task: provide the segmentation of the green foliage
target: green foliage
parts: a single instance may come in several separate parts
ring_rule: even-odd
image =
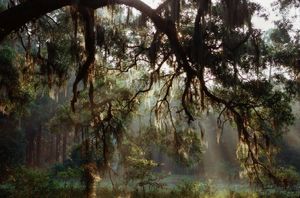
[[[82,152],[81,145],[76,145],[72,148],[70,156],[71,160],[70,159],[69,163],[76,167],[79,167],[84,164],[85,160],[83,156],[82,157]]]
[[[179,145],[175,145],[175,149],[177,150],[175,154],[175,158],[179,159],[179,162],[187,166],[192,166],[190,167],[197,165],[201,162],[202,158],[203,151],[202,148],[202,144],[198,134],[195,131],[189,130],[185,131],[183,131],[177,132],[177,136],[179,140],[177,143]]]
[[[0,112],[5,114],[16,113],[21,114],[24,109],[25,105],[29,102],[30,96],[24,88],[20,82],[20,72],[17,66],[18,61],[16,50],[11,47],[7,45],[3,45],[5,46],[0,46]]]
[[[284,29],[285,28],[281,28],[279,29],[273,29],[270,35],[270,37],[271,41],[275,44],[285,44],[289,43],[291,39],[288,33],[288,30]]]
[[[81,198],[84,194],[82,186],[78,184],[78,175],[81,170],[68,168],[64,171],[57,172],[60,178],[54,177],[53,173],[49,172],[46,170],[36,170],[24,167],[20,167],[13,170],[8,180],[0,186],[0,197],[22,198],[43,197],[55,198],[72,197]],[[73,179],[76,178],[76,180]]]
[[[59,37],[53,42],[47,42],[48,54],[47,62],[41,65],[40,71],[42,75],[43,76],[47,77],[44,83],[48,84],[51,88],[52,85],[56,85],[60,87],[66,83],[66,82],[69,78],[71,67],[73,62],[72,61],[70,51],[71,46],[71,41],[63,37]]]
[[[47,173],[48,172],[30,169],[29,169],[21,167],[16,169],[9,179],[8,182],[12,187],[13,185],[12,197],[35,197],[44,195],[48,194],[54,189],[56,184],[52,181]]]
[[[6,8],[1,2],[0,5],[0,12],[4,11]]]
[[[295,187],[295,186],[300,184],[300,175],[296,170],[295,168],[290,166],[291,167],[281,167],[277,168],[275,172],[275,176],[277,177],[278,181],[276,184],[281,187],[288,188]]]
[[[145,177],[152,172],[152,169],[157,166],[157,163],[153,162],[155,161],[150,160],[135,158],[131,156],[130,156],[125,160],[127,160],[127,164],[130,169],[127,173],[127,175],[128,179],[139,180],[144,180],[144,176]]]
[[[75,122],[76,122],[74,114],[72,114],[70,108],[65,105],[60,105],[56,110],[54,115],[50,117],[50,118],[47,123],[47,125],[49,129],[52,133],[61,133],[63,129],[64,130],[71,130]],[[84,117],[83,115],[82,117]]]
[[[72,167],[72,165],[74,166],[74,164],[56,164],[51,168],[51,176],[66,181],[68,179],[77,179],[81,177],[82,173],[82,169],[80,167]]]
[[[167,122],[163,122],[165,128],[163,128],[154,122],[150,127],[144,126],[142,122],[141,125],[140,134],[135,135],[134,139],[138,144],[146,153],[157,152],[162,152],[168,156],[172,158],[177,162],[183,166],[191,168],[197,166],[201,162],[202,158],[203,150],[203,146],[200,138],[200,134],[192,127],[187,125],[184,120],[178,120],[175,124],[176,128],[175,132],[173,126],[168,126]],[[154,146],[156,149],[155,151],[151,150]]]
[[[263,189],[257,189],[242,185],[232,185],[226,186],[208,181],[204,183],[197,181],[183,181],[174,188],[166,188],[162,189],[158,187],[154,187],[151,189],[143,191],[139,191],[134,189],[130,189],[117,191],[107,187],[97,187],[97,195],[108,198],[119,197],[131,197],[138,198],[142,197],[157,198],[234,198],[279,198],[283,197],[296,198],[300,196],[298,188],[290,190],[275,187]],[[66,197],[72,197],[79,198],[84,196],[84,190],[81,186],[73,184],[69,185],[62,184],[57,180],[52,180],[48,173],[44,171],[39,171],[30,169],[21,168],[16,169],[9,182],[3,185],[0,185],[0,195],[3,197],[20,197],[24,198],[37,197],[61,198]],[[62,173],[63,176],[66,173]]]
[[[125,144],[120,148],[125,149],[121,152],[125,154],[122,165],[125,167],[125,173],[124,177],[125,181],[125,185],[133,185],[133,186],[137,191],[140,186],[144,192],[146,186],[150,189],[156,189],[163,188],[164,186],[161,182],[162,176],[153,172],[154,168],[158,166],[158,164],[154,161],[150,159],[147,159],[147,154],[143,149],[143,148],[133,143],[129,144]]]
[[[171,192],[174,196],[174,197],[178,197],[189,198],[187,197],[195,198],[200,197],[201,194],[200,189],[200,183],[196,182],[190,182],[184,181],[186,182],[183,182],[177,186],[175,191]]]
[[[29,101],[29,96],[26,92],[21,86],[19,78],[19,71],[16,65],[16,61],[15,60],[17,56],[15,50],[7,46],[1,46],[0,49],[0,113],[8,114],[12,112],[16,112],[20,110],[20,106],[21,107]]]
[[[5,47],[1,47],[0,54],[0,64],[3,65],[9,66],[12,65],[14,58],[15,60],[16,55],[14,49],[11,48],[7,46],[3,46]]]
[[[134,191],[121,194],[125,197],[127,196],[135,198],[140,198],[144,197],[151,198],[280,198],[284,197],[291,198],[298,198],[300,194],[296,191],[284,191],[276,189],[267,189],[260,191],[253,190],[247,189],[216,189],[212,192],[206,191],[201,188],[202,184],[196,183],[189,183],[191,184],[186,184],[182,186],[178,186],[175,190],[164,190],[148,191],[144,194],[140,192]],[[116,197],[113,191],[107,188],[102,188],[97,191],[97,195],[103,195],[104,197],[111,198]]]

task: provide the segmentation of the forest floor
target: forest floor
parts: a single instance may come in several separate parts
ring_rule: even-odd
[[[193,198],[197,198],[201,197],[208,198],[258,198],[262,197],[269,198],[300,198],[300,186],[295,186],[292,188],[287,189],[270,186],[262,188],[257,186],[251,186],[245,181],[225,182],[220,179],[222,178],[208,179],[199,179],[199,177],[188,175],[168,175],[160,181],[163,185],[163,187],[159,189],[152,188],[149,186],[145,186],[145,195],[142,188],[136,184],[132,184],[127,190],[131,192],[129,197],[153,197],[161,198],[168,197],[172,198],[174,197]],[[107,178],[100,181],[97,188],[99,192],[97,193],[100,195],[104,193],[108,196],[114,194],[114,191],[110,179]]]
[[[159,187],[146,185],[144,189],[138,182],[132,182],[125,186],[124,185],[123,181],[113,180],[113,186],[109,178],[105,178],[98,182],[96,187],[97,193],[97,197],[102,198],[143,198],[147,197],[152,198],[227,198],[300,198],[300,185],[289,189],[271,187],[267,188],[261,188],[250,186],[245,182],[222,182],[220,178],[203,180],[191,175],[168,175],[159,181],[163,185]],[[65,197],[79,198],[84,197],[84,188],[79,179],[74,180],[60,181],[51,181],[57,184],[51,187],[43,185],[40,189],[32,186],[23,186],[21,189],[19,185],[14,187],[8,185],[4,186],[0,186],[0,197],[25,198],[34,197],[39,197],[56,198]]]

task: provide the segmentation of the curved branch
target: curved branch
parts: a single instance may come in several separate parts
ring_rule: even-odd
[[[30,21],[34,20],[54,10],[56,10],[65,6],[70,5],[71,5],[73,0],[28,0],[30,1],[25,1],[25,2],[13,7],[6,10],[0,13],[0,42],[11,32],[19,29],[23,26]]]
[[[136,9],[150,18],[159,30],[167,35],[170,41],[172,47],[177,58],[179,66],[185,68],[185,70],[192,73],[195,71],[190,67],[186,57],[183,49],[179,42],[177,37],[177,33],[175,25],[172,21],[166,20],[157,14],[157,11],[153,9],[146,4],[139,0],[87,0],[83,1],[77,0],[30,0],[8,9],[0,13],[0,42],[10,33],[15,30],[19,29],[28,22],[36,19],[50,12],[61,8],[70,5],[77,5],[80,7],[88,7],[94,9],[110,5],[117,4],[122,4]]]
[[[28,0],[16,6],[10,8],[0,13],[0,42],[10,33],[19,29],[27,23],[35,20],[48,13],[66,6],[76,5],[79,7],[83,7],[95,9],[103,7],[111,4],[115,4],[115,0]]]
[[[79,82],[83,80],[85,82],[86,82],[90,67],[94,62],[95,58],[95,53],[96,49],[95,42],[94,20],[94,11],[93,9],[85,8],[79,8],[79,11],[83,18],[85,23],[85,46],[87,57],[84,64],[80,67],[74,83],[73,86],[73,98],[71,102],[72,110],[75,111],[75,104],[77,100],[78,93],[77,88]],[[94,88],[90,87],[92,91],[92,89]]]

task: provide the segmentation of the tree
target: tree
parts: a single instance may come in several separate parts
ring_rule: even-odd
[[[22,133],[20,128],[17,127],[17,120],[16,120],[5,115],[1,114],[0,117],[0,127],[1,131],[0,138],[0,143],[1,153],[0,157],[1,159],[0,168],[2,175],[0,182],[1,183],[7,179],[7,177],[10,173],[12,168],[16,167],[21,164],[24,160],[24,155],[25,139]]]
[[[288,42],[289,48],[283,56],[277,57],[278,53],[272,54],[272,46],[263,40],[261,31],[254,28],[251,22],[251,17],[261,10],[259,5],[245,0],[197,1],[189,1],[179,0],[173,1],[165,0],[154,10],[140,0],[111,0],[93,1],[55,0],[51,1],[41,0],[29,0],[20,3],[13,1],[17,4],[0,13],[0,41],[13,31],[18,31],[23,28],[29,33],[33,27],[40,27],[40,17],[52,11],[59,10],[48,15],[47,21],[51,24],[59,26],[67,22],[56,17],[56,13],[64,13],[64,19],[68,18],[68,9],[64,8],[69,5],[70,17],[74,26],[74,34],[66,34],[66,40],[70,41],[70,50],[76,70],[76,76],[73,86],[73,98],[71,102],[72,109],[76,112],[76,103],[82,91],[78,89],[81,82],[89,89],[89,98],[92,116],[95,103],[94,89],[95,73],[99,72],[99,68],[105,68],[104,75],[110,75],[113,71],[122,73],[127,71],[148,69],[144,76],[137,81],[140,86],[131,89],[136,92],[127,103],[129,107],[136,105],[141,95],[153,89],[157,82],[162,83],[154,109],[158,116],[167,111],[170,116],[170,130],[177,131],[173,124],[174,114],[170,104],[172,100],[171,91],[176,81],[180,84],[179,93],[182,105],[175,110],[181,116],[186,116],[187,122],[192,123],[207,111],[214,109],[219,111],[218,125],[221,133],[224,122],[229,121],[235,125],[238,133],[239,141],[239,157],[246,172],[260,183],[260,174],[265,173],[275,180],[272,156],[276,151],[276,141],[293,121],[293,117],[290,105],[291,100],[297,93],[297,82],[279,74],[266,75],[266,68],[271,67],[280,70],[286,69],[290,75],[297,73],[297,50],[299,46],[299,39],[286,39],[282,42]],[[57,76],[61,73],[69,72],[70,68],[61,71],[60,64],[54,61],[57,56],[59,48],[55,35],[44,35],[44,39],[30,33],[29,41],[33,38],[39,49],[34,58],[38,64],[46,66],[46,74],[53,74]],[[105,7],[112,12],[110,18],[95,12],[96,9]],[[132,7],[141,12],[140,16],[132,14]],[[270,38],[276,42],[276,33]],[[84,50],[80,47],[84,42]],[[111,107],[108,102],[108,112]],[[282,35],[282,28],[278,31]],[[95,60],[95,53],[99,59]],[[64,80],[59,78],[58,82]],[[43,43],[48,40],[47,44]]]

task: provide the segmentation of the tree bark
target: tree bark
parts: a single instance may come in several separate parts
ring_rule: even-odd
[[[164,32],[169,31],[166,23],[167,21],[162,19],[156,12],[157,11],[153,9],[146,4],[139,0],[86,0],[82,1],[78,0],[30,0],[13,7],[6,10],[0,13],[0,42],[11,32],[19,29],[27,23],[31,21],[35,20],[46,14],[50,12],[64,7],[70,5],[75,5],[95,9],[110,5],[117,4],[121,4],[136,8],[138,10],[149,17],[150,17],[157,27]],[[172,31],[172,29],[169,30]]]
[[[55,159],[55,140],[54,142],[55,137],[52,133],[50,136],[50,144],[49,142],[50,146],[49,157],[49,161],[47,161],[51,164],[54,163]]]
[[[34,139],[33,137],[29,137],[28,139],[27,137],[26,152],[26,162],[27,166],[33,166],[33,155],[34,143]]]
[[[71,4],[72,0],[30,0],[8,9],[0,13],[0,41],[2,41],[4,37],[5,37],[11,32],[19,29],[24,25],[30,21],[35,20],[44,15],[50,12]]]
[[[13,31],[15,31],[19,29],[27,23],[35,20],[48,13],[53,11],[64,7],[70,5],[75,5],[92,8],[94,9],[105,6],[115,1],[113,0],[30,0],[8,9],[0,13],[0,42],[9,34]]]
[[[65,162],[67,158],[67,151],[66,153],[67,147],[67,137],[68,133],[66,132],[64,132],[63,137],[63,146],[62,150],[64,150],[62,152],[63,162]]]
[[[37,133],[36,144],[36,160],[35,165],[39,167],[41,164],[41,147],[42,131],[42,127],[40,123]]]
[[[74,134],[74,143],[79,143],[79,142],[80,136],[79,138],[80,125],[78,124],[75,125]]]
[[[56,162],[60,162],[60,144],[61,136],[62,135],[58,134],[56,136],[56,150],[55,148],[56,152],[56,156],[55,154],[56,158]]]
[[[100,178],[97,177],[97,167],[95,163],[86,163],[83,167],[84,169],[83,178],[82,178],[85,184],[85,197],[88,198],[95,198],[97,197],[96,192],[96,183]]]

